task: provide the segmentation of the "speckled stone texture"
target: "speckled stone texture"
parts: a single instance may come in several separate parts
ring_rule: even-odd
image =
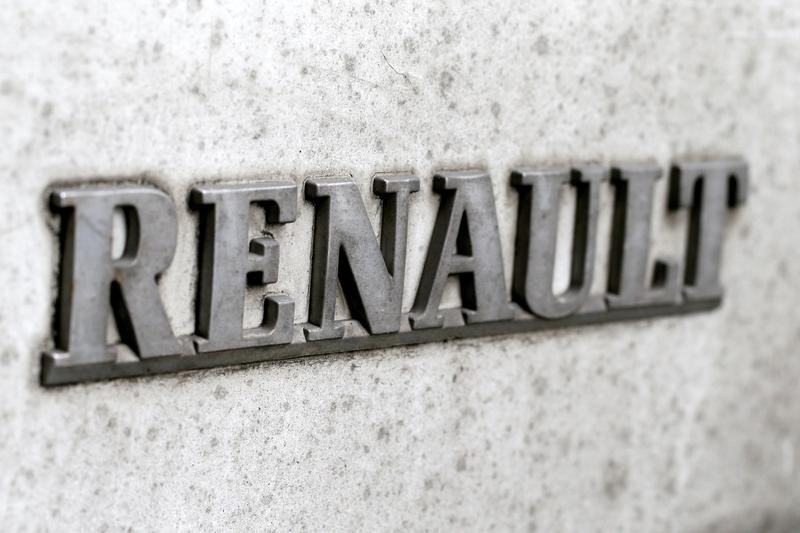
[[[304,531],[755,532],[800,531],[800,4],[792,0],[463,2],[216,2],[212,0],[125,2],[3,2],[0,31],[0,522],[2,531]],[[54,218],[46,211],[45,188],[56,181],[145,175],[177,199],[181,229],[177,256],[160,285],[176,332],[192,332],[196,266],[196,219],[184,202],[191,185],[202,180],[293,179],[299,184],[309,175],[351,174],[361,188],[375,222],[380,206],[369,193],[370,176],[377,171],[413,169],[424,183],[412,206],[405,307],[412,301],[437,204],[429,186],[435,169],[483,167],[492,173],[509,279],[517,198],[507,181],[513,165],[558,161],[610,161],[651,158],[666,166],[672,156],[743,155],[751,165],[752,189],[746,205],[728,219],[723,270],[726,299],[720,310],[694,316],[448,343],[44,390],[37,384],[39,352],[49,346],[57,253]],[[296,296],[298,321],[306,315],[312,207],[302,200],[297,222],[274,231],[282,246],[280,289]],[[659,184],[654,252],[682,257],[686,214],[666,215],[663,183]],[[605,191],[596,288],[601,290],[610,214]],[[249,321],[255,320],[260,291],[248,296]]]

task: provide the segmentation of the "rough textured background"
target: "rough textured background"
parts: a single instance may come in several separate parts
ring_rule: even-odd
[[[130,2],[3,2],[0,21],[0,421],[0,522],[3,530],[439,530],[748,532],[800,530],[800,202],[800,5],[790,0],[511,2],[270,2],[230,3],[209,0]],[[436,209],[429,182],[435,168],[485,167],[493,174],[508,274],[516,205],[507,170],[515,164],[570,160],[657,159],[700,154],[740,154],[751,163],[752,189],[747,206],[729,219],[723,276],[728,293],[723,308],[704,315],[321,358],[312,360],[44,390],[37,385],[38,353],[49,344],[56,243],[42,193],[55,180],[147,175],[177,198],[181,215],[180,249],[161,286],[176,330],[191,332],[196,221],[183,202],[192,183],[210,179],[290,178],[300,183],[308,175],[352,173],[377,219],[379,205],[368,195],[370,175],[377,171],[412,169],[424,180],[412,212],[406,306],[410,304]],[[303,203],[297,223],[274,232],[283,243],[280,288],[296,295],[298,319],[304,317],[312,210]],[[685,218],[657,213],[658,251],[679,255]]]

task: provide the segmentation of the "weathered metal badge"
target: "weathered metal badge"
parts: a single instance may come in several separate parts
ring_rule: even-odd
[[[294,298],[284,294],[268,294],[263,303],[263,322],[259,327],[243,329],[244,303],[247,287],[277,282],[281,243],[269,235],[250,239],[249,211],[253,205],[264,209],[266,225],[293,223],[298,207],[298,186],[288,181],[195,186],[188,201],[200,215],[199,262],[194,335],[180,338],[174,334],[159,293],[158,278],[170,265],[177,245],[176,202],[156,187],[129,184],[59,187],[50,191],[51,206],[60,216],[61,255],[53,350],[42,356],[41,383],[47,385],[179,371],[469,337],[526,332],[559,327],[708,310],[718,305],[723,294],[719,274],[726,208],[741,204],[747,195],[748,169],[741,159],[675,162],[669,176],[669,210],[689,210],[684,261],[658,259],[652,272],[648,267],[654,188],[663,171],[656,164],[627,164],[608,168],[597,165],[556,168],[520,168],[509,178],[519,197],[511,288],[506,284],[493,191],[489,174],[480,170],[439,172],[432,183],[440,201],[412,308],[405,314],[400,306],[405,280],[409,204],[420,188],[420,180],[412,174],[378,174],[371,185],[383,205],[378,239],[356,185],[347,177],[307,179],[302,190],[314,207],[313,250],[309,266],[311,275],[307,323],[294,324]],[[574,187],[576,200],[569,285],[565,292],[553,292],[560,198],[567,187]],[[590,294],[596,251],[600,189],[613,186],[614,198],[606,294]],[[124,252],[112,254],[113,218],[120,209],[126,215]],[[454,275],[460,288],[461,308],[440,308],[445,283]],[[347,321],[334,318],[339,285],[353,317]],[[126,351],[107,343],[107,327],[112,316]]]

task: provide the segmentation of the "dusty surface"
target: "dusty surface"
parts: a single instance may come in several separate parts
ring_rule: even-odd
[[[453,2],[255,3],[226,6],[207,0],[102,3],[70,0],[5,3],[0,27],[0,262],[0,522],[4,531],[64,530],[439,530],[748,532],[800,530],[800,202],[800,6],[793,1],[625,2],[489,2],[480,7]],[[406,306],[411,304],[437,202],[429,185],[435,168],[487,167],[493,175],[508,276],[517,198],[507,183],[510,166],[557,160],[658,159],[689,154],[739,154],[751,164],[752,190],[746,206],[728,221],[723,277],[727,292],[723,308],[704,315],[314,359],[307,361],[43,390],[37,385],[38,353],[49,344],[56,245],[44,201],[44,189],[56,180],[147,176],[178,199],[182,230],[177,257],[161,285],[176,331],[192,332],[196,222],[184,203],[190,185],[204,179],[304,178],[309,175],[352,173],[377,219],[378,205],[367,193],[372,172],[411,169],[424,181],[412,210]],[[298,320],[305,316],[312,209],[303,203],[296,224],[275,231],[283,247],[280,289],[296,295]],[[656,251],[679,256],[685,219],[658,212]]]

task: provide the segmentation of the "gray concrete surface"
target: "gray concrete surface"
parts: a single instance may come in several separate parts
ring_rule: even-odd
[[[222,530],[401,531],[755,532],[800,530],[800,86],[800,4],[789,0],[513,2],[215,2],[211,0],[124,2],[2,2],[0,32],[0,522],[2,531],[218,531]],[[703,315],[399,349],[45,390],[37,385],[38,353],[49,345],[57,254],[53,220],[45,210],[44,189],[56,180],[148,176],[179,200],[182,242],[161,288],[177,332],[192,332],[196,220],[182,202],[193,182],[212,179],[289,178],[301,183],[306,176],[351,172],[377,220],[378,203],[368,195],[369,177],[376,171],[412,169],[424,183],[412,209],[406,307],[410,306],[436,208],[429,186],[434,169],[484,167],[492,171],[508,277],[517,197],[507,184],[512,165],[552,161],[642,159],[705,154],[742,154],[751,164],[752,190],[746,206],[729,219],[722,275],[728,293],[722,309]],[[297,318],[305,317],[312,209],[303,203],[296,223],[275,232],[283,244],[280,288],[297,296]],[[685,217],[658,214],[656,252],[680,255]],[[260,294],[250,294],[251,312]]]

